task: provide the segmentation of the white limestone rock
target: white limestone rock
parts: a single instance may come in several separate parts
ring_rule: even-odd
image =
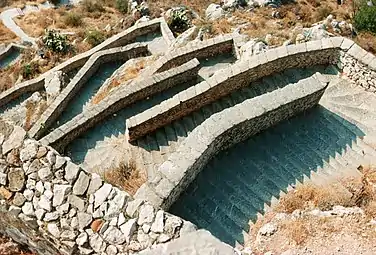
[[[14,126],[14,128],[8,139],[2,144],[2,154],[4,155],[11,151],[13,149],[15,149],[21,147],[23,142],[26,135],[26,131],[22,128],[18,126]]]
[[[64,201],[64,200],[67,195],[71,190],[71,185],[54,185],[53,190],[53,195],[54,193],[53,200],[53,206],[56,207],[61,205]]]
[[[104,203],[104,202],[110,194],[112,189],[112,185],[106,183],[99,189],[94,193],[95,198],[94,207],[97,208]]]
[[[93,219],[91,214],[83,213],[84,212],[79,212],[77,213],[78,223],[79,229],[83,229],[89,225],[92,221],[92,219]]]
[[[41,180],[44,181],[50,180],[53,176],[53,175],[49,167],[45,167],[43,168],[38,171],[38,175]]]
[[[25,141],[25,145],[26,144],[20,152],[20,158],[22,162],[25,162],[30,160],[36,157],[38,150],[38,146],[33,142],[29,142]]]
[[[152,225],[151,226],[151,231],[157,233],[162,233],[164,229],[164,212],[163,210],[159,210],[156,215],[155,219]]]
[[[111,244],[116,244],[120,245],[124,243],[126,240],[126,236],[122,234],[122,232],[117,228],[113,226],[109,226],[107,230],[105,231],[103,236],[105,240]]]
[[[75,181],[80,170],[79,166],[78,166],[73,163],[69,161],[68,161],[66,166],[65,169],[65,174],[64,178],[70,183],[73,183]]]
[[[145,223],[152,223],[154,219],[154,209],[152,205],[148,204],[145,204],[140,207],[138,222],[137,220],[138,225],[142,225]]]
[[[83,171],[81,171],[78,178],[74,184],[73,189],[73,194],[76,195],[83,195],[87,189],[89,185],[90,179],[90,177]]]
[[[81,232],[76,239],[76,241],[77,245],[82,246],[88,241],[88,236],[86,232]]]
[[[60,231],[56,223],[49,223],[48,225],[47,223],[47,228],[48,232],[50,232],[54,237],[59,238],[60,236]]]
[[[130,219],[120,227],[121,232],[124,234],[127,243],[130,243],[130,240],[137,228],[137,219]]]
[[[211,21],[213,21],[224,17],[225,14],[224,11],[220,5],[212,3],[207,8],[205,12],[206,18],[207,19]]]
[[[22,212],[27,216],[35,216],[35,212],[33,206],[34,205],[30,202],[26,202],[22,207]]]

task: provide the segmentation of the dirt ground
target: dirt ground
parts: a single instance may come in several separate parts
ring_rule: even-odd
[[[4,236],[0,235],[0,254],[3,255],[36,255],[36,254],[31,252],[23,247],[21,247],[16,243],[10,239]]]
[[[251,224],[250,236],[245,246],[250,248],[255,255],[268,254],[299,255],[306,254],[329,255],[362,254],[367,255],[376,254],[376,187],[375,182],[376,170],[362,170],[362,176],[354,179],[341,181],[342,185],[349,192],[345,192],[336,185],[330,185],[326,187],[315,187],[302,185],[288,194],[263,217],[254,224]]]

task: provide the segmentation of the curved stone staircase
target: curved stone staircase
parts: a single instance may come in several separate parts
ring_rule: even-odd
[[[346,191],[339,181],[343,178],[359,175],[358,167],[376,164],[376,150],[368,141],[372,141],[374,136],[376,95],[361,88],[347,80],[339,77],[334,67],[329,67],[321,70],[331,81],[318,106],[305,113],[283,122],[227,150],[220,153],[201,171],[196,179],[186,190],[175,204],[170,208],[170,212],[189,220],[201,227],[209,230],[223,241],[233,245],[237,243],[243,243],[249,229],[249,221],[256,221],[258,213],[262,213],[284,193],[296,185],[305,182],[312,182],[316,184],[336,183]],[[291,80],[299,80],[311,70],[305,69],[289,71],[272,79],[287,77]]]

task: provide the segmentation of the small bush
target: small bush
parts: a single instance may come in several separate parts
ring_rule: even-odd
[[[24,79],[29,79],[35,76],[38,72],[38,67],[37,63],[33,62],[32,62],[28,64],[24,64],[21,71],[21,74]]]
[[[70,12],[65,16],[64,21],[64,23],[68,26],[74,27],[78,27],[82,25],[83,24],[82,17],[80,14],[74,12]]]
[[[316,17],[316,21],[320,21],[325,19],[332,13],[332,9],[328,6],[322,6],[318,8],[317,9]]]
[[[372,33],[376,33],[376,6],[362,6],[356,13],[354,19],[355,26],[358,31],[367,31]]]
[[[170,19],[168,20],[168,24],[170,28],[175,34],[179,34],[183,32],[189,28],[190,26],[190,22],[187,11],[185,8],[179,8],[177,9],[172,9],[172,11]]]
[[[86,31],[86,39],[89,44],[94,47],[103,42],[106,38],[104,34],[101,31],[97,30]]]
[[[119,11],[123,13],[127,13],[128,11],[128,0],[116,0],[116,7]]]
[[[132,195],[134,195],[141,185],[145,183],[146,179],[145,175],[138,170],[134,161],[131,161],[126,164],[124,163],[119,164],[119,166],[106,171],[104,177],[106,181],[113,185],[123,189],[128,192]]]
[[[60,53],[64,53],[68,51],[69,45],[66,36],[61,34],[54,30],[46,30],[45,35],[42,39],[42,41],[46,47],[54,52]]]
[[[103,12],[104,10],[103,4],[100,2],[96,0],[84,0],[83,2],[82,0],[82,5],[85,11],[90,12]]]

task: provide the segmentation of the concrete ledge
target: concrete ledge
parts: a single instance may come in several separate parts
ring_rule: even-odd
[[[100,65],[109,62],[120,60],[127,60],[136,57],[143,56],[148,54],[147,43],[136,43],[120,48],[115,48],[108,50],[100,51],[92,55],[83,67],[79,71],[63,91],[45,111],[40,118],[30,130],[28,135],[37,139],[41,137],[44,133],[58,117],[66,107],[71,100],[75,96],[90,77],[96,72]]]
[[[19,84],[0,94],[0,107],[26,93],[37,91],[43,89],[44,80],[51,72],[60,71],[66,73],[70,71],[83,66],[90,56],[99,51],[115,47],[123,46],[134,41],[138,37],[160,29],[163,37],[168,43],[174,40],[172,33],[163,18],[158,18],[150,21],[141,23],[131,27],[118,34],[115,35],[88,51],[81,54],[77,55],[62,63],[36,78]]]
[[[326,88],[327,84],[321,74],[318,73],[311,77],[300,81],[299,82],[249,100],[215,114],[205,121],[191,133],[181,145],[176,152],[171,155],[167,161],[163,163],[159,169],[159,176],[147,183],[143,184],[136,194],[135,198],[147,200],[150,197],[160,197],[150,202],[167,210],[174,203],[179,196],[195,178],[208,161],[220,151],[228,148],[267,128],[308,109],[314,106],[318,103]]]
[[[338,43],[336,48],[331,40],[320,40],[309,44],[310,52],[307,48],[308,44],[303,44],[284,46],[273,49],[234,64],[230,67],[221,70],[207,80],[197,84],[193,87],[181,92],[173,97],[135,116],[131,117],[128,121],[129,139],[133,141],[186,115],[242,87],[248,86],[250,82],[275,73],[280,72],[289,68],[304,67],[322,64],[331,64],[339,61]]]
[[[48,144],[58,149],[65,147],[68,143],[88,129],[109,116],[110,115],[142,99],[146,98],[183,82],[193,82],[197,78],[199,67],[199,62],[196,58],[183,65],[155,75],[141,82],[132,83],[111,97],[106,98],[97,105],[90,107],[84,112],[63,125],[41,139],[41,142],[46,145]]]

